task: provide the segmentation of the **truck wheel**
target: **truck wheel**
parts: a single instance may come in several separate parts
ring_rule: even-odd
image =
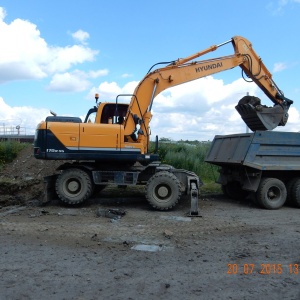
[[[285,186],[283,182],[280,180],[276,178],[265,178],[263,179],[262,179],[260,184],[256,193],[256,197],[258,204],[264,208],[269,209],[278,209],[283,206],[286,200],[287,195],[287,191]]]
[[[293,183],[291,190],[291,196],[290,203],[294,206],[298,208],[300,208],[300,178],[297,178]]]
[[[178,202],[181,196],[181,192],[180,183],[179,179],[173,174],[165,171],[161,171],[152,176],[147,183],[146,188],[146,197],[151,206],[156,209],[163,210],[167,210],[173,208]]]
[[[67,169],[62,172],[58,177],[56,181],[56,191],[61,201],[65,202],[65,203],[73,205],[81,203],[90,197],[93,191],[93,186],[92,181],[89,175],[84,171],[80,169]]]
[[[229,197],[226,187],[226,185],[221,185],[221,189],[224,195],[228,197]]]
[[[225,195],[232,199],[237,200],[243,200],[247,195],[247,191],[243,190],[241,187],[240,183],[236,181],[231,181],[233,182],[229,182],[225,185],[222,185],[222,190],[224,194]]]
[[[295,184],[300,178],[294,178],[290,179],[286,184],[287,194],[286,204],[292,205],[293,203],[293,197],[292,192],[293,194],[293,188]]]

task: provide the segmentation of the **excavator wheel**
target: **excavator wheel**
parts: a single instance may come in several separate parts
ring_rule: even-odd
[[[68,204],[74,205],[79,204],[83,202],[91,196],[93,191],[93,184],[91,178],[88,173],[80,169],[73,168],[71,169],[67,169],[62,172],[58,177],[56,181],[56,186],[55,184],[57,194],[61,201]]]
[[[178,202],[181,197],[181,188],[179,179],[172,173],[165,171],[161,171],[152,176],[149,180],[146,186],[146,197],[151,206],[156,209],[163,210],[168,210],[174,207]]]
[[[243,120],[249,128],[253,131],[261,130],[263,131],[268,130],[272,130],[278,126],[282,125],[283,127],[286,123],[288,118],[288,114],[282,106],[278,105],[272,106],[274,107],[269,107],[262,105],[260,99],[256,97],[252,96],[244,96],[238,103],[238,104],[235,108],[241,116]]]

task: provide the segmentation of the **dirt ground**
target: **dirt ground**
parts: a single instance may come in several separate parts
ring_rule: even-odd
[[[147,203],[141,188],[128,188],[117,193],[107,188],[83,205],[76,207],[63,206],[57,199],[41,206],[40,199],[43,193],[43,176],[51,174],[56,165],[52,163],[35,160],[32,156],[31,149],[25,149],[18,158],[0,173],[0,244],[0,299],[166,299],[300,299],[300,228],[299,209],[285,207],[275,211],[260,209],[250,202],[228,200],[222,195],[200,195],[199,204],[200,216],[192,218],[187,216],[190,205],[188,199],[183,200],[174,210],[166,212],[154,211]],[[109,209],[113,212],[116,210],[125,211],[125,215],[112,218],[113,214],[102,214]]]

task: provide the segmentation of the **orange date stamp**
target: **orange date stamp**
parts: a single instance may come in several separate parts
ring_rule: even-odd
[[[285,269],[289,269],[285,273],[287,272],[290,274],[298,275],[298,273],[300,277],[300,264],[295,263],[291,263],[285,266],[281,264],[263,263],[257,265],[250,263],[240,264],[232,263],[234,264],[228,263],[227,266],[227,274],[232,275],[239,274],[243,274],[247,275],[257,273],[264,275],[277,274],[279,275],[284,273],[284,270]]]

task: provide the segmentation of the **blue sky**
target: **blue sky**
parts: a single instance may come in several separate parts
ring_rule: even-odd
[[[224,1],[214,0],[158,1],[116,0],[104,1],[78,0],[73,2],[65,0],[40,1],[36,0],[1,0],[0,5],[0,36],[1,40],[0,69],[0,126],[7,128],[19,125],[28,133],[32,133],[37,124],[47,116],[51,110],[60,115],[84,116],[89,108],[94,105],[94,95],[97,91],[100,95],[100,101],[114,101],[117,94],[124,93],[132,93],[135,87],[154,63],[185,57],[215,44],[219,44],[237,35],[243,36],[252,42],[253,47],[273,75],[273,79],[286,96],[296,102],[291,108],[288,125],[277,130],[300,131],[299,113],[300,109],[299,92],[299,58],[300,0],[274,0],[246,1],[230,0]],[[212,140],[214,135],[245,132],[245,125],[234,108],[240,98],[248,92],[261,98],[264,104],[273,105],[255,85],[244,82],[241,76],[241,69],[237,68],[173,88],[164,92],[155,99],[151,124],[153,137],[157,135],[171,139]],[[218,57],[234,53],[231,44],[229,44],[212,53],[209,57]]]

